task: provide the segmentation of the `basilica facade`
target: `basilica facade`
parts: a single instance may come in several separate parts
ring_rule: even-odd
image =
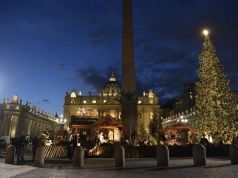
[[[79,134],[81,138],[88,139],[92,139],[97,135],[95,134],[104,133],[106,138],[110,141],[119,141],[122,135],[123,131],[123,125],[121,115],[121,87],[118,83],[116,76],[112,73],[104,87],[99,91],[97,95],[93,95],[89,93],[88,95],[84,95],[80,92],[74,90],[70,92],[66,92],[64,106],[64,116],[69,122],[69,127],[74,134]],[[159,102],[158,98],[154,92],[151,90],[147,92],[143,92],[142,96],[137,96],[137,128],[130,127],[130,134],[131,136],[135,130],[137,136],[142,136],[149,133],[149,124],[153,117],[159,113]]]
[[[149,125],[154,116],[159,114],[159,103],[158,98],[155,93],[151,90],[140,95],[137,94],[136,79],[136,70],[135,65],[133,24],[132,5],[131,0],[123,0],[122,11],[123,18],[122,29],[122,52],[121,85],[118,84],[116,76],[112,73],[109,78],[104,88],[99,91],[97,95],[84,95],[80,92],[74,90],[66,93],[64,107],[64,116],[69,122],[69,127],[72,132],[79,135],[81,140],[92,140],[95,136],[99,136],[105,133],[104,137],[109,141],[119,141],[122,136],[125,140],[129,140],[134,145],[136,140],[145,135],[149,134]]]

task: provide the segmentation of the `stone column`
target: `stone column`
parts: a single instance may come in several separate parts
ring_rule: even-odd
[[[3,129],[1,130],[3,131],[2,134],[4,136],[11,136],[9,135],[10,133],[9,134],[10,129],[11,119],[8,115],[4,115],[3,125],[4,125]]]
[[[30,120],[29,121],[27,128],[27,134],[31,135],[32,133],[31,132],[32,122],[34,121]]]

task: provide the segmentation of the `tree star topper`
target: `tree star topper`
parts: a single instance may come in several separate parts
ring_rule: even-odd
[[[204,36],[208,36],[209,34],[209,30],[208,29],[204,29],[202,32]]]

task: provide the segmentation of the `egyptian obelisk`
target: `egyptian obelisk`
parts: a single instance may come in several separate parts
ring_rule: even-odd
[[[136,83],[136,77],[135,66],[134,53],[133,30],[132,9],[132,5],[131,0],[123,0],[123,18],[122,41],[122,94],[121,99],[122,119],[122,123],[124,132],[124,136],[125,136],[130,139],[130,141],[134,142],[137,134],[137,106]]]

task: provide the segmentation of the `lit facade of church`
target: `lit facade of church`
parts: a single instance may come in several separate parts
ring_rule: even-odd
[[[89,139],[94,139],[97,133],[103,132],[108,136],[106,136],[109,141],[118,141],[120,140],[123,128],[121,116],[121,88],[117,81],[116,76],[112,73],[107,82],[104,88],[99,91],[98,95],[82,95],[82,93],[74,90],[70,93],[66,92],[64,107],[64,117],[69,120],[69,126],[71,130],[74,134],[79,134],[80,138]],[[137,130],[137,135],[140,136],[144,135],[145,133],[149,133],[149,124],[154,115],[158,115],[159,111],[159,102],[158,98],[155,93],[150,90],[149,92],[143,92],[143,95],[137,97],[137,128],[130,128],[131,134],[135,130]]]

